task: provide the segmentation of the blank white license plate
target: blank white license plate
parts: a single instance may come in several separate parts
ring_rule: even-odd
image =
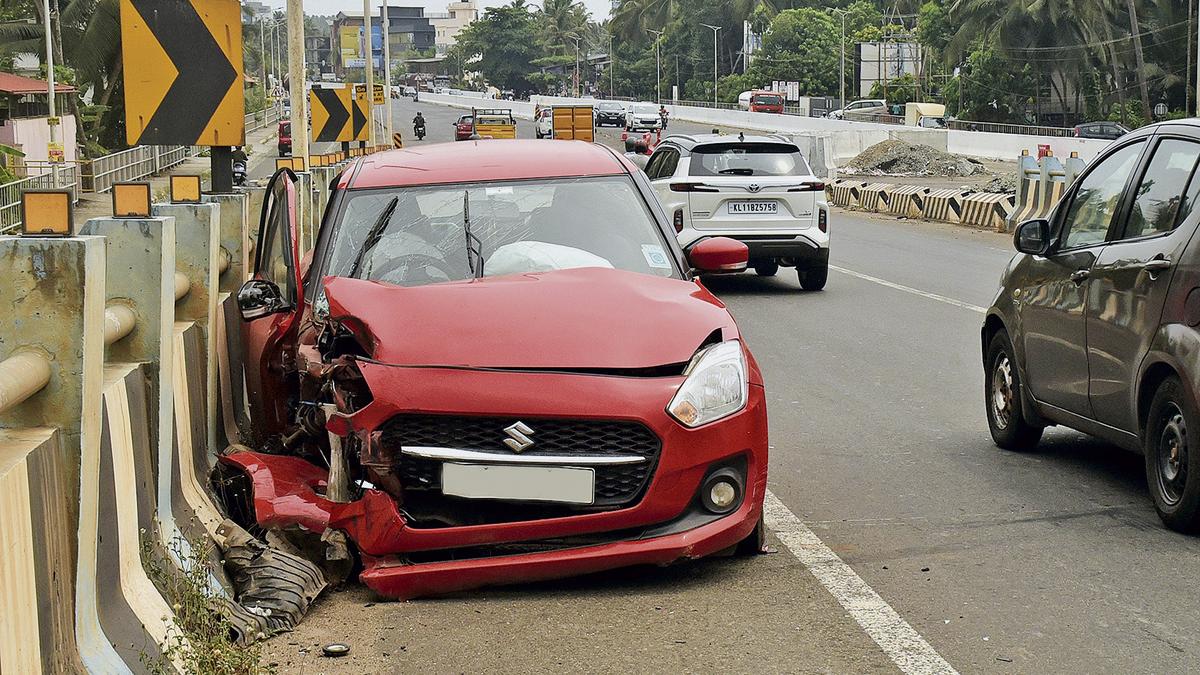
[[[732,201],[727,203],[728,211],[731,214],[775,214],[778,210],[778,206],[777,202],[771,201]]]
[[[531,466],[482,465],[444,463],[442,473],[442,492],[447,495],[469,498],[520,500],[591,504],[594,500],[595,473],[593,469]]]

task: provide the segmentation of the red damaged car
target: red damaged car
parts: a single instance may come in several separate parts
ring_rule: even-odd
[[[231,452],[220,459],[226,485],[242,481],[242,515],[249,525],[348,541],[361,565],[360,580],[382,595],[402,599],[487,585],[548,579],[638,564],[662,565],[724,551],[756,552],[763,544],[762,512],[767,478],[767,423],[762,377],[729,312],[694,275],[741,271],[747,263],[746,246],[726,238],[705,238],[683,252],[644,175],[622,156],[602,146],[584,143],[488,140],[392,151],[357,160],[338,179],[311,257],[301,261],[297,243],[296,178],[284,169],[273,178],[264,207],[254,276],[240,291],[246,389],[257,450]]]

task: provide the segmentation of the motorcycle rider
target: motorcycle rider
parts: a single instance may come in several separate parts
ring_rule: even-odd
[[[412,121],[413,125],[414,133],[419,139],[423,139],[425,132],[425,126],[426,128],[425,120],[421,112],[418,111]]]
[[[231,151],[232,165],[232,172],[235,184],[240,186],[244,184],[248,167],[248,156],[245,150],[242,146],[237,146]]]

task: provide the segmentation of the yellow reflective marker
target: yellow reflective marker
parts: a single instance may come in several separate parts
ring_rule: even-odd
[[[22,219],[21,234],[27,236],[69,236],[73,234],[73,217],[70,190],[30,190],[22,193]]]
[[[236,146],[245,144],[243,54],[241,3],[237,0],[119,0],[125,103],[126,137],[130,145],[173,145]]]
[[[200,203],[201,199],[201,177],[198,175],[172,175],[170,178],[170,201],[173,203]]]
[[[151,214],[151,185],[147,182],[127,182],[114,184],[112,190],[112,196],[113,216],[117,218],[149,218]]]
[[[277,158],[275,161],[276,167],[275,165],[276,171],[286,168],[292,169],[291,158]]]

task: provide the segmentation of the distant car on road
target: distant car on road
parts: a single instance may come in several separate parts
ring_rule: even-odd
[[[1045,427],[1058,423],[1144,454],[1146,479],[1158,514],[1169,529],[1200,532],[1200,345],[1200,226],[1200,120],[1188,120],[1150,125],[1119,138],[1082,172],[1047,218],[1020,223],[1013,238],[1018,253],[1009,264],[981,332],[987,419],[993,441],[1001,448],[1023,450],[1037,446]]]
[[[608,126],[620,127],[625,125],[626,115],[625,107],[621,102],[605,101],[595,105],[595,123],[597,127]]]
[[[833,119],[843,119],[863,121],[888,113],[886,101],[882,99],[864,99],[855,101],[841,109],[833,110],[827,116]]]
[[[686,247],[708,236],[722,236],[740,240],[750,248],[750,265],[762,276],[774,276],[781,265],[795,268],[804,290],[821,290],[827,282],[829,247],[829,211],[822,180],[815,177],[796,144],[781,137],[710,135],[670,135],[658,145],[644,170],[675,227],[681,245]]]
[[[455,128],[455,141],[462,141],[469,140],[474,132],[473,116],[469,114],[460,116],[457,121],[453,123]]]
[[[241,354],[254,430],[273,450],[230,452],[220,458],[228,503],[245,525],[343,534],[361,556],[361,581],[381,595],[402,599],[506,583],[525,583],[634,565],[666,565],[724,552],[750,554],[763,551],[768,469],[768,422],[762,376],[728,309],[697,280],[696,274],[741,271],[748,260],[744,244],[713,236],[682,250],[643,175],[613,150],[598,144],[497,140],[475,144],[434,144],[358,158],[336,183],[310,264],[302,266],[298,243],[299,183],[289,170],[278,171],[266,191],[254,275],[239,291]]]
[[[283,120],[278,123],[277,138],[278,151],[280,157],[286,157],[290,155],[292,151],[291,124],[290,120]]]
[[[784,111],[784,95],[778,92],[766,91],[752,91],[748,103],[748,110],[751,112],[760,112],[782,114]]]
[[[1091,139],[1114,140],[1128,134],[1130,130],[1116,122],[1104,121],[1080,124],[1074,127],[1074,136],[1080,138]]]
[[[660,129],[662,121],[659,111],[659,107],[650,103],[636,103],[627,108],[624,124],[626,131],[654,131]]]

